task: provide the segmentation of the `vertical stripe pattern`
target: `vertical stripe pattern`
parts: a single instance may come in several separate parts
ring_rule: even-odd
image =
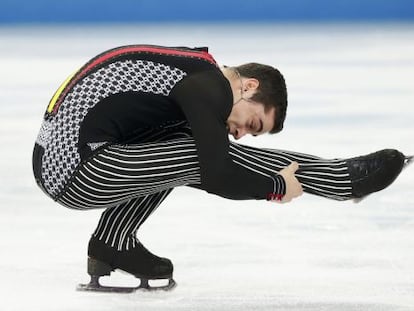
[[[136,243],[136,232],[141,224],[148,218],[173,189],[169,189],[155,194],[138,197],[127,201],[118,205],[106,209],[103,213],[96,229],[93,235],[100,240],[104,241],[108,245],[119,250],[128,250],[135,247]]]
[[[347,165],[344,159],[325,159],[311,155],[282,150],[268,149],[263,149],[236,144],[231,144],[230,149],[230,153],[234,161],[240,165],[259,172],[263,174],[271,174],[282,169],[294,161],[298,162],[299,168],[295,175],[302,185],[305,192],[336,200],[347,200],[352,198],[352,188]]]
[[[94,233],[96,237],[119,250],[129,249],[136,244],[136,232],[140,226],[154,211],[171,191],[174,187],[189,185],[199,185],[201,180],[195,140],[190,136],[188,128],[182,127],[181,131],[157,130],[149,130],[141,134],[154,142],[107,146],[80,166],[58,201],[69,208],[80,209],[106,208]],[[305,192],[337,200],[346,200],[352,197],[352,189],[346,162],[339,159],[328,160],[310,155],[282,150],[264,149],[232,143],[230,144],[230,154],[234,162],[256,173],[268,176],[278,172],[293,161],[297,161],[300,167],[296,175],[303,186]]]

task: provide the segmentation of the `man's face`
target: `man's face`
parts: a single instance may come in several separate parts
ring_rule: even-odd
[[[227,120],[227,125],[229,132],[236,140],[242,137],[247,134],[250,134],[255,136],[263,134],[269,132],[273,128],[274,124],[274,119],[275,107],[266,112],[263,104],[253,102],[242,98],[239,102],[234,105],[230,114]]]

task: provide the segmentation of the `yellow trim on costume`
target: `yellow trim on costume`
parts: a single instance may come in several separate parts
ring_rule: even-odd
[[[65,88],[73,77],[77,72],[76,70],[74,73],[73,73],[63,82],[55,93],[50,102],[49,103],[47,110],[48,113],[52,113],[54,107],[59,97]]]

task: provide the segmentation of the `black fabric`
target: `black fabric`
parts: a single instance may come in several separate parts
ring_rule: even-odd
[[[121,143],[129,141],[137,136],[137,132],[150,128],[164,127],[177,122],[185,120],[185,116],[179,107],[167,97],[160,95],[150,93],[138,92],[127,92],[123,93],[118,93],[106,98],[88,112],[81,126],[79,138],[79,150],[82,158],[85,159],[93,153],[86,143],[95,142]]]
[[[211,70],[193,74],[179,82],[172,91],[170,95],[182,109],[191,127],[196,144],[201,172],[201,188],[208,192],[232,199],[266,199],[269,193],[274,193],[274,179],[253,172],[233,162],[229,154],[229,144],[228,131],[226,127],[226,121],[231,111],[233,103],[233,98],[229,82],[220,72]]]
[[[44,153],[44,148],[36,143],[33,150],[32,159],[32,167],[35,179],[36,182],[41,189],[45,192],[46,192],[43,185],[43,182],[41,174],[42,164],[42,157]]]

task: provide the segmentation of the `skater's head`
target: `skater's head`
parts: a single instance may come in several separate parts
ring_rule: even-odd
[[[268,133],[277,133],[282,130],[284,121],[286,116],[287,102],[287,93],[285,81],[283,75],[276,69],[270,66],[256,63],[250,63],[234,67],[224,67],[223,72],[229,81],[233,92],[234,102],[233,108],[227,121],[227,125],[229,129],[229,133],[238,139],[246,134],[257,135]]]

